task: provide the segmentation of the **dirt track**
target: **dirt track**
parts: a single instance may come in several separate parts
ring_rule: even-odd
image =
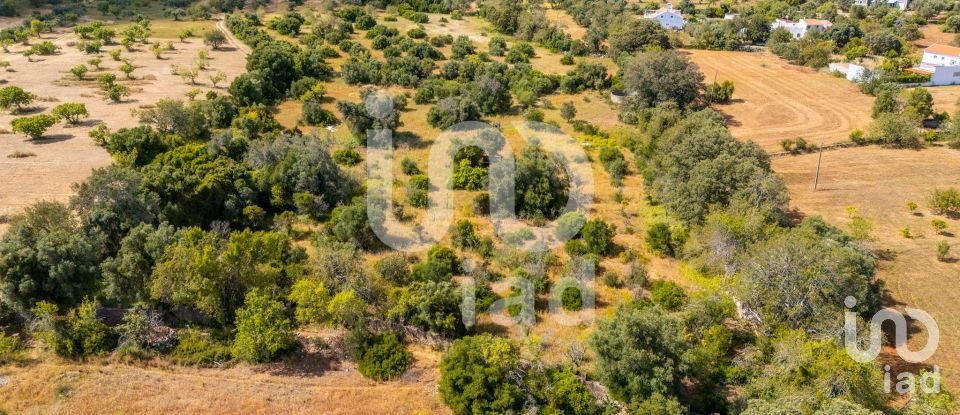
[[[767,52],[698,51],[689,51],[691,59],[700,67],[708,83],[715,81],[731,80],[735,83],[734,103],[716,107],[728,117],[731,131],[737,138],[755,141],[768,151],[780,151],[780,140],[801,137],[812,143],[828,144],[847,140],[850,131],[857,128],[864,129],[870,124],[871,98],[859,92],[853,83],[827,73],[792,65]]]

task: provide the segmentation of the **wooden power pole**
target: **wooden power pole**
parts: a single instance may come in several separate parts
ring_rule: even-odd
[[[820,175],[823,150],[823,144],[821,143],[819,147],[818,163],[817,166],[816,173],[815,182],[813,190],[816,191],[817,189]]]

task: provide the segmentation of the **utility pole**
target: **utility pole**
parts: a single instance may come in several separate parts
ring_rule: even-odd
[[[819,147],[819,151],[817,168],[816,173],[815,182],[813,190],[816,191],[817,189],[820,175],[821,165],[823,150],[823,144],[821,143]]]

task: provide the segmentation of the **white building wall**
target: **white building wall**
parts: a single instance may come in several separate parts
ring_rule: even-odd
[[[682,16],[679,15],[672,12],[664,12],[659,14],[656,18],[662,27],[664,28],[676,30],[681,30],[685,27],[685,22]]]
[[[930,85],[936,86],[953,85],[960,84],[960,66],[941,66],[935,68],[934,72],[931,76],[931,80]]]
[[[960,65],[960,56],[956,56],[944,55],[927,51],[925,51],[921,61],[921,63],[926,65],[943,66],[951,66]]]

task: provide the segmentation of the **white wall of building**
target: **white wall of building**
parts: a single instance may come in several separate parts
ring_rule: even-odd
[[[920,64],[938,66],[953,66],[960,65],[960,56],[954,56],[941,54],[928,51],[925,51]]]
[[[955,85],[960,84],[960,66],[941,66],[935,68],[933,73],[931,76],[931,80],[930,84],[934,86]]]

